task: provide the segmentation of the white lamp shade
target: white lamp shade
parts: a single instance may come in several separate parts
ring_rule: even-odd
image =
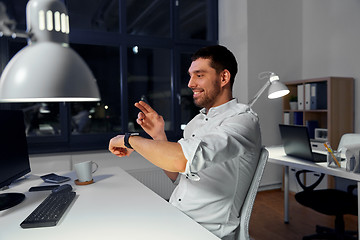
[[[23,49],[14,56],[4,70],[0,79],[0,102],[43,102],[100,101],[100,95],[95,78],[89,68],[76,52],[69,47],[59,43],[51,42],[40,42],[35,44],[31,44]]]
[[[282,83],[280,81],[276,80],[276,81],[271,82],[271,84],[268,91],[268,98],[271,99],[279,98],[286,95],[290,92],[288,88]]]

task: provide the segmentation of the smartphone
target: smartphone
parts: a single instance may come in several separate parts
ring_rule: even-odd
[[[47,174],[40,177],[42,178],[44,182],[51,183],[62,183],[70,180],[71,179],[70,177],[62,176],[58,175],[54,173],[49,173],[51,174]]]
[[[29,191],[29,192],[33,192],[42,191],[52,190],[60,186],[61,185],[48,185],[44,186],[35,186],[30,188]]]

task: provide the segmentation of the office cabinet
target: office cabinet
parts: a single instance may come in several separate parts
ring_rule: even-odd
[[[319,141],[328,141],[334,150],[336,150],[341,137],[344,133],[350,133],[354,131],[354,79],[346,77],[326,77],[322,78],[310,79],[289,82],[285,83],[291,92],[287,96],[283,97],[283,106],[284,124],[291,124],[304,125],[309,127],[309,132],[310,138]],[[297,98],[296,109],[290,108],[290,100]]]

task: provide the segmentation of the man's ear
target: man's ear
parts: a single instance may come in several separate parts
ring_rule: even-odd
[[[221,86],[225,86],[225,85],[230,83],[230,79],[231,75],[229,71],[226,68],[221,74]]]

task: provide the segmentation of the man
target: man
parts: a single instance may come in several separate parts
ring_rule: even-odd
[[[258,118],[247,105],[237,103],[232,96],[232,88],[237,70],[237,63],[235,57],[226,47],[216,45],[203,48],[197,51],[193,56],[189,72],[190,78],[188,86],[193,92],[194,103],[198,106],[204,108],[188,124],[184,130],[184,137],[177,142],[168,142],[164,130],[164,120],[149,105],[141,101],[134,105],[141,110],[138,116],[137,122],[153,139],[147,139],[139,136],[119,135],[110,140],[109,149],[112,153],[121,157],[130,155],[132,151],[136,151],[148,160],[165,171],[169,178],[178,184],[171,196],[169,202],[219,237],[232,237],[236,228],[239,224],[239,212],[244,200],[257,164],[261,147],[261,138]]]

